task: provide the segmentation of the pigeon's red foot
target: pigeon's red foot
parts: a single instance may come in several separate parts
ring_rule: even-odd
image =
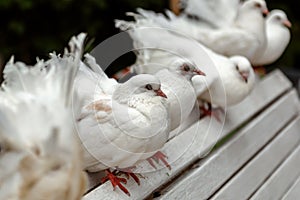
[[[224,114],[224,110],[221,108],[212,109],[211,105],[209,104],[208,103],[208,107],[202,106],[199,107],[201,115],[200,119],[201,118],[202,118],[206,116],[214,117],[218,122],[222,122],[221,117],[220,119],[219,112],[217,111],[222,111],[220,112]]]
[[[126,175],[127,179],[129,179],[129,177],[132,177],[137,184],[140,185],[140,181],[138,177],[132,172],[132,169],[136,168],[134,167],[128,167],[130,168],[126,168],[118,169],[120,172]]]
[[[160,159],[168,169],[171,170],[171,166],[169,164],[166,159],[167,159],[167,156],[160,151],[159,151],[156,153],[151,157],[147,159],[147,160],[152,167],[156,169],[157,169],[155,165],[152,160],[152,159],[156,161],[158,164]]]
[[[254,66],[253,68],[255,73],[261,77],[265,76],[267,72],[266,71],[265,67],[263,66]]]
[[[106,176],[102,178],[101,182],[104,183],[107,181],[110,181],[113,187],[113,191],[118,186],[123,192],[129,196],[130,196],[130,194],[128,190],[122,185],[122,183],[126,184],[127,182],[128,181],[124,178],[117,177],[114,173],[115,172],[111,172],[108,168],[106,171],[105,169],[106,175]]]
[[[130,71],[130,67],[127,67],[119,71],[113,75],[112,74],[112,78],[117,79],[115,80],[119,80],[125,76],[130,73],[131,69]]]

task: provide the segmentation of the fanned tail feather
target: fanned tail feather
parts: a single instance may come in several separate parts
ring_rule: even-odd
[[[152,51],[155,49],[160,49],[159,45],[155,41],[158,39],[153,35],[162,33],[164,34],[171,29],[172,31],[173,29],[169,19],[174,19],[176,16],[166,11],[168,16],[168,17],[162,14],[158,14],[152,11],[148,11],[140,8],[138,8],[136,13],[127,13],[128,16],[132,16],[135,21],[129,21],[131,22],[120,20],[115,20],[115,26],[120,29],[128,32],[133,41],[133,45],[135,49],[135,52],[137,56],[137,60],[135,64],[132,68],[137,72],[141,72],[144,64],[146,64],[149,62],[149,58],[153,57],[153,53],[155,52],[155,56],[159,55],[158,51]]]
[[[156,13],[152,11],[141,9],[143,8],[138,8],[137,11],[144,19],[147,23],[143,23],[146,24],[151,24],[151,26],[155,27],[159,27],[173,30],[174,28],[172,25],[171,21],[176,19],[178,17],[170,11],[166,9],[166,13],[167,17],[161,13]]]
[[[85,67],[87,67],[91,68],[93,72],[92,73],[90,76],[97,77],[97,82],[100,83],[99,85],[105,93],[111,93],[111,88],[118,84],[118,83],[115,79],[111,78],[109,78],[103,70],[97,63],[95,58],[89,54],[85,54],[85,59],[84,61],[86,65]],[[83,71],[85,71],[84,66],[81,67],[83,67]],[[97,73],[94,73],[95,72]]]
[[[226,27],[232,23],[235,18],[237,14],[238,7],[241,1],[239,0],[229,0],[231,1],[225,0],[181,0],[180,4],[184,14],[188,14],[192,15],[197,16],[199,20],[198,22],[199,26],[204,27],[202,26],[207,27],[215,29],[216,28],[222,28]]]
[[[5,65],[3,73],[4,75],[4,82],[2,83],[2,87],[4,90],[11,91],[25,91],[30,92],[33,88],[33,81],[38,81],[38,80],[34,78],[37,77],[42,74],[45,74],[44,67],[44,63],[42,60],[38,61],[36,65],[34,66],[28,66],[24,63],[20,62],[14,62],[14,57],[12,56],[8,63]]]
[[[71,104],[71,103],[73,88],[74,81],[77,73],[78,72],[81,61],[82,53],[83,55],[84,45],[84,41],[86,37],[86,33],[82,33],[77,36],[78,37],[73,36],[70,41],[69,44],[69,50],[67,49],[65,49],[65,55],[70,54],[74,57],[74,60],[69,63],[69,65],[66,70],[67,70],[65,75],[67,76],[65,87],[66,101],[67,105]]]
[[[50,55],[51,59],[46,62],[42,60],[38,60],[36,65],[32,66],[28,66],[20,61],[15,63],[13,57],[10,60],[6,65],[4,71],[4,83],[2,84],[2,88],[4,92],[14,94],[21,92],[25,92],[42,98],[48,97],[61,100],[65,102],[65,105],[70,106],[72,98],[73,90],[73,83],[80,64],[82,52],[83,52],[83,44],[86,34],[81,33],[76,37],[72,38],[69,43],[69,50],[66,49],[63,57],[62,58],[54,54]]]
[[[89,67],[95,72],[99,75],[100,75],[101,78],[105,79],[109,79],[109,78],[100,66],[96,63],[96,59],[92,56],[90,54],[86,54],[84,55],[85,59],[84,62],[86,62],[84,63],[88,65],[88,67]]]

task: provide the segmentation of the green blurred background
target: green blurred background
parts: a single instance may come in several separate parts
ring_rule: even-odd
[[[114,26],[113,19],[126,19],[125,12],[134,11],[138,7],[149,9],[159,12],[162,12],[169,7],[169,0],[145,0],[141,1],[133,0],[88,0],[84,1],[78,0],[62,0],[58,1],[48,0],[0,0],[0,25],[1,23],[0,40],[0,71],[11,55],[15,55],[16,60],[20,60],[32,65],[37,57],[46,58],[50,51],[62,52],[71,36],[75,35],[81,32],[87,32],[89,37],[89,49],[91,49],[105,39],[119,32]],[[298,75],[297,66],[300,66],[300,20],[299,15],[300,1],[292,0],[267,0],[269,9],[279,8],[285,10],[289,18],[293,22],[292,35],[292,40],[286,52],[271,68],[280,67],[284,69],[293,76]],[[110,74],[134,62],[134,55],[128,54],[112,64],[109,71]]]

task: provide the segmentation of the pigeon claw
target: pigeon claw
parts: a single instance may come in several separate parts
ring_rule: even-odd
[[[140,181],[138,177],[133,173],[132,169],[136,168],[134,167],[128,167],[130,168],[126,168],[118,169],[120,172],[125,174],[128,180],[130,176],[131,177],[132,177],[137,184],[140,185]]]
[[[127,172],[128,176],[131,176],[138,185],[140,185],[140,181],[138,177],[133,173]]]
[[[159,151],[156,153],[151,157],[147,159],[147,160],[152,167],[156,169],[157,169],[152,160],[152,159],[156,161],[158,164],[160,159],[166,167],[170,170],[171,170],[171,166],[169,164],[166,159],[167,159],[167,156],[160,151]]]
[[[262,66],[254,66],[253,69],[254,67],[254,72],[261,77],[265,76],[267,72],[266,73],[266,69]]]
[[[200,111],[202,114],[200,118],[202,118],[206,116],[214,117],[217,121],[221,123],[222,121],[219,115],[218,116],[217,110],[213,110],[210,105],[207,109],[205,106],[200,106]],[[224,113],[224,112],[221,108],[222,113]]]
[[[117,177],[115,174],[108,169],[109,170],[105,170],[106,174],[106,176],[102,178],[101,183],[105,183],[106,181],[110,181],[113,187],[114,192],[116,188],[118,186],[126,195],[130,196],[130,194],[128,190],[122,185],[122,183],[126,184],[127,182],[128,181],[124,178]]]
[[[148,163],[155,169],[157,169],[157,168],[154,163],[152,159],[152,157],[148,158],[147,159]]]

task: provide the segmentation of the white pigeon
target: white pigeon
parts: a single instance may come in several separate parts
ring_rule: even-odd
[[[251,62],[266,49],[266,44],[265,24],[263,14],[268,12],[266,4],[264,0],[248,0],[237,8],[235,20],[230,23],[226,26],[218,28],[207,28],[197,23],[197,20],[189,19],[185,13],[181,16],[176,16],[170,12],[167,12],[168,18],[161,14],[156,14],[156,13],[139,9],[138,12],[147,17],[150,18],[163,27],[175,30],[187,36],[195,39],[209,48],[216,52],[226,56],[232,56],[239,55],[247,57]]]
[[[209,89],[203,93],[201,89],[198,93],[196,89],[196,93],[199,97],[199,100],[204,100],[213,104],[219,106],[223,108],[234,105],[242,101],[246,97],[248,96],[254,87],[255,81],[255,75],[251,65],[249,61],[245,57],[239,56],[234,56],[229,58],[230,62],[223,61],[223,66],[217,65],[218,70],[220,74],[220,78],[215,80],[209,87]],[[203,80],[199,79],[199,77],[194,77],[192,80],[195,88],[200,88],[197,86],[203,84]],[[223,90],[227,91],[226,92],[226,101],[224,101]],[[219,62],[221,63],[223,58],[219,56]]]
[[[283,53],[290,41],[291,35],[289,28],[291,28],[291,23],[288,19],[287,16],[284,11],[276,9],[271,11],[266,20],[267,45],[267,47],[264,52],[260,57],[253,61],[254,66],[259,66],[263,65],[270,64],[276,61]]]
[[[192,111],[194,106],[196,102],[197,97],[194,89],[191,83],[192,77],[196,75],[206,75],[196,67],[196,65],[182,58],[175,58],[174,60],[170,60],[171,55],[165,55],[164,58],[169,58],[164,62],[157,62],[153,63],[153,59],[148,61],[145,59],[138,59],[138,61],[133,67],[136,72],[141,73],[147,73],[151,72],[160,80],[164,93],[168,96],[167,100],[169,105],[170,115],[171,131],[179,127],[188,117]],[[151,71],[144,70],[146,69],[151,69]],[[145,51],[151,51],[150,49]],[[163,63],[166,66],[162,66]]]
[[[245,57],[237,56],[239,57],[228,58],[215,53],[194,40],[183,36],[176,32],[162,27],[163,26],[147,16],[129,13],[135,17],[135,22],[116,21],[116,26],[123,30],[127,30],[134,42],[134,47],[138,49],[141,55],[137,54],[137,67],[144,59],[146,63],[154,63],[151,65],[140,66],[139,68],[135,67],[137,73],[153,73],[167,67],[173,61],[177,59],[184,59],[198,67],[205,72],[206,76],[196,76],[192,79],[196,93],[201,99],[203,94],[203,98],[212,101],[218,106],[227,106],[235,104],[243,100],[251,91],[254,86],[255,77],[250,63]],[[208,91],[211,97],[212,98],[205,98]]]
[[[79,200],[85,191],[86,181],[86,176],[82,169],[82,165],[83,157],[80,145],[75,133],[75,126],[73,118],[74,112],[79,109],[79,105],[72,102],[72,96],[73,81],[79,65],[84,35],[80,35],[76,38],[72,38],[70,42],[70,49],[68,62],[63,65],[53,65],[46,68],[44,62],[40,61],[34,66],[28,66],[20,62],[14,63],[12,58],[5,67],[4,74],[5,79],[0,94],[0,199],[15,200],[31,200],[35,199],[60,200]]]
[[[75,90],[78,91],[79,98],[83,98],[85,103],[80,114],[77,118],[79,129],[79,136],[85,149],[84,158],[84,167],[87,171],[92,172],[98,171],[111,168],[124,169],[128,172],[132,172],[128,169],[157,153],[164,145],[167,141],[170,128],[168,106],[165,99],[166,95],[162,92],[160,82],[155,76],[146,74],[134,76],[126,82],[121,84],[112,79],[108,78],[92,56],[86,55],[86,64],[82,64],[76,78]],[[114,187],[119,186],[125,193],[129,195],[128,190],[121,185],[122,180],[108,170],[106,170],[107,176],[105,180],[110,179]],[[136,177],[129,173],[138,182]]]

